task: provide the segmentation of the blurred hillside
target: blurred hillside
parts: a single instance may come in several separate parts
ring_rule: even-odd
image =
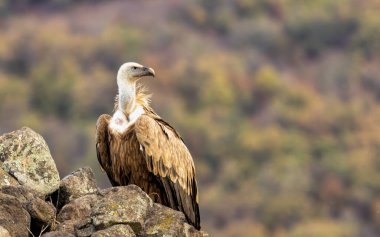
[[[295,237],[375,237],[380,236],[380,50],[380,2],[376,0],[305,1],[293,0],[241,0],[176,1],[81,1],[59,0],[49,1],[15,0],[0,0],[0,134],[26,125],[43,134],[48,143],[62,176],[81,166],[88,165],[97,171],[98,181],[104,186],[109,185],[105,175],[101,173],[96,158],[94,140],[96,118],[103,113],[111,113],[116,92],[116,71],[124,61],[136,61],[154,68],[157,74],[157,80],[146,81],[154,94],[152,107],[181,133],[195,160],[200,188],[201,215],[203,227],[214,236]]]

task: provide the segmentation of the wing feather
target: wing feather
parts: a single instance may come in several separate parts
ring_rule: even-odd
[[[195,179],[195,172],[193,160],[190,153],[177,132],[168,124],[159,117],[152,117],[148,115],[143,115],[135,122],[135,128],[136,136],[143,149],[148,169],[155,175],[164,188],[168,199],[172,208],[182,211],[190,223],[194,225],[198,229],[200,229],[200,222],[197,192],[197,185]]]
[[[96,145],[97,157],[100,164],[102,168],[107,174],[108,177],[110,181],[113,186],[117,184],[110,175],[112,171],[112,164],[110,154],[110,144],[108,127],[111,116],[107,114],[103,114],[98,118],[96,126]]]

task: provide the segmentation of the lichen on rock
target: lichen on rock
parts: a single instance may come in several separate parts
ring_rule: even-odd
[[[24,128],[5,134],[0,137],[0,158],[2,169],[8,173],[13,177],[21,184],[29,187],[45,195],[49,194],[58,189],[60,180],[58,171],[54,161],[51,156],[49,149],[43,137],[29,128],[25,127]]]
[[[136,236],[130,226],[126,225],[118,224],[120,225],[115,225],[109,228],[102,230],[98,231],[91,235],[91,237],[134,237]]]
[[[16,186],[20,185],[15,178],[14,178],[1,168],[0,169],[0,186],[10,185],[15,186]]]
[[[102,197],[98,200],[93,209],[92,215],[93,223],[97,228],[106,228],[115,224],[124,223],[130,225],[135,232],[139,232],[143,229],[145,219],[149,209],[153,206],[153,202],[146,193],[141,190],[138,186],[132,185],[124,186],[109,188],[101,192]]]
[[[183,213],[179,212],[167,207],[163,206],[159,204],[154,204],[153,208],[151,208],[150,212],[144,224],[145,230],[147,236],[162,236],[165,234],[172,236],[180,236],[183,231],[183,223],[187,222]]]

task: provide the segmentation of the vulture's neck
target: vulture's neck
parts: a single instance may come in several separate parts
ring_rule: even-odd
[[[128,116],[129,114],[135,110],[137,106],[136,99],[136,82],[135,82],[118,81],[119,96],[118,101],[118,108],[124,113]]]

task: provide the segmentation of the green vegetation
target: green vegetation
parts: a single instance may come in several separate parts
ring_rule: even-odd
[[[187,3],[141,1],[137,2],[123,1],[53,1],[48,4],[43,1],[0,1],[0,133],[6,132],[27,125],[44,135],[63,176],[80,166],[89,165],[98,171],[98,180],[104,185],[108,184],[97,163],[94,140],[96,118],[101,114],[112,112],[116,86],[115,74],[118,68],[124,61],[137,61],[155,68],[158,81],[148,81],[153,92],[153,106],[161,116],[179,130],[195,159],[200,187],[201,215],[204,228],[215,236],[295,237],[308,236],[354,237],[359,236],[368,237],[380,234],[380,75],[379,63],[380,43],[380,5],[377,0],[306,1],[292,0],[191,1]]]

